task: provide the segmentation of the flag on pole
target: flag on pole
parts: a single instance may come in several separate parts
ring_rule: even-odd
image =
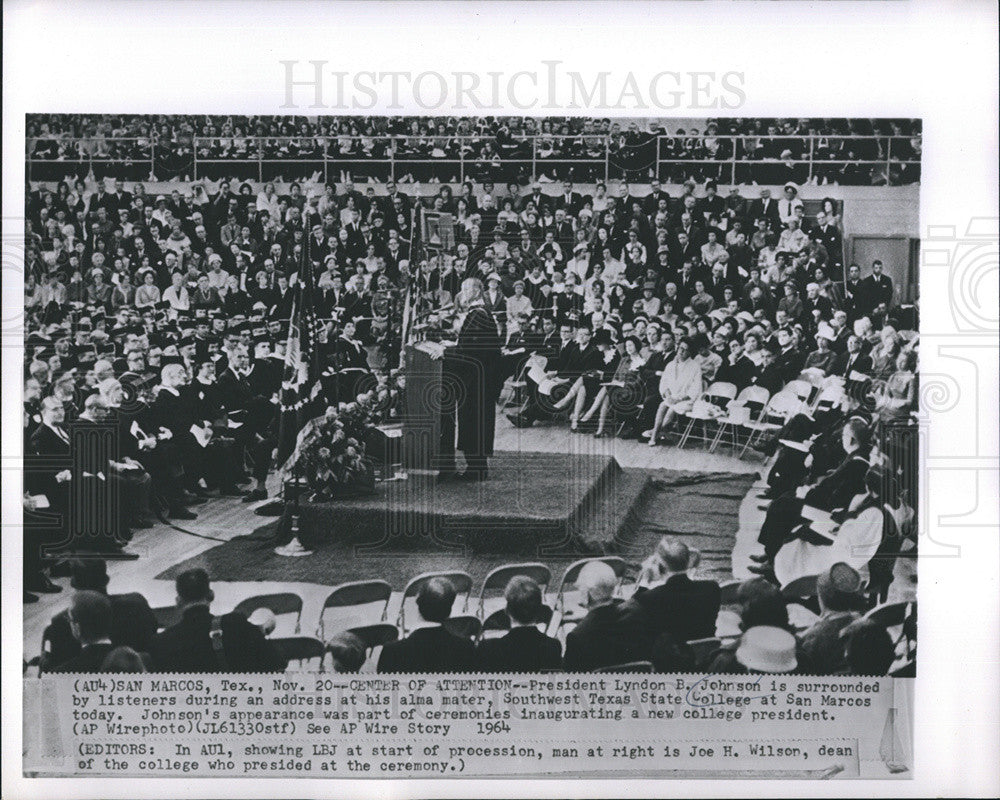
[[[298,275],[298,291],[293,301],[286,349],[282,386],[279,394],[280,412],[277,454],[277,464],[283,464],[294,450],[298,433],[307,422],[325,411],[322,400],[321,363],[318,341],[321,324],[316,316],[313,295],[312,263],[305,258]]]

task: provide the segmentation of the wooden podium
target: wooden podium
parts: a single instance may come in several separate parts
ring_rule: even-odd
[[[440,344],[432,342],[418,342],[405,347],[405,380],[402,452],[403,468],[411,473],[436,475],[440,469],[441,405],[443,386],[443,358],[435,358],[431,355],[443,348]]]

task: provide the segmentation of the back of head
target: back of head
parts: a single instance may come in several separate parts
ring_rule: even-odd
[[[214,597],[207,572],[200,568],[192,568],[181,573],[176,580],[176,593],[179,604],[189,604],[203,602],[210,602]]]
[[[515,576],[509,581],[505,590],[506,610],[512,620],[523,625],[533,624],[538,621],[542,603],[542,593],[539,585],[529,577],[523,576]]]
[[[687,545],[677,540],[666,539],[661,541],[659,548],[661,558],[668,571],[676,573],[686,571],[689,567],[691,559],[691,552]]]
[[[577,583],[591,605],[606,603],[611,600],[617,583],[617,578],[612,568],[606,563],[597,561],[586,564],[581,570],[578,577]]]
[[[100,558],[88,558],[86,559],[74,559],[70,562],[71,572],[71,587],[77,590],[90,590],[105,593],[109,579],[105,560]]]
[[[105,658],[101,665],[100,672],[105,673],[142,673],[147,672],[146,667],[139,653],[130,647],[120,646],[112,650]]]
[[[359,671],[366,659],[366,648],[363,641],[356,634],[346,631],[335,635],[327,643],[327,647],[333,656],[335,671],[343,673],[355,673]]]
[[[111,628],[111,606],[108,597],[102,593],[90,590],[84,590],[76,593],[73,598],[70,612],[70,616],[75,633],[80,641],[85,644],[109,637]]]
[[[780,593],[775,595],[761,595],[750,600],[744,608],[741,617],[742,626],[744,630],[759,626],[766,626],[789,629],[789,618],[786,604]]]
[[[846,657],[851,674],[877,676],[886,675],[895,658],[893,642],[889,633],[882,627],[871,621],[860,620],[843,630],[846,641]]]
[[[417,597],[417,607],[422,618],[429,622],[444,622],[449,618],[456,595],[455,589],[451,582],[445,578],[436,577],[427,581],[421,588]]]
[[[861,596],[862,583],[860,574],[851,566],[843,562],[839,562],[831,566],[828,571],[820,575],[817,581],[817,590],[818,598],[822,608],[829,611],[855,611],[861,608],[863,598]]]
[[[774,584],[763,578],[754,578],[743,582],[738,588],[737,593],[738,604],[744,609],[748,608],[750,604],[759,598],[776,597],[780,597],[780,589]]]

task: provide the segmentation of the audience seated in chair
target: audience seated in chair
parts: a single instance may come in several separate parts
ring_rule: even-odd
[[[53,671],[67,673],[95,673],[100,672],[105,659],[114,648],[110,637],[112,620],[110,599],[102,593],[90,590],[78,591],[74,596],[68,614],[69,621],[74,638],[79,642],[81,648],[79,653],[56,667]]]
[[[812,674],[829,675],[844,671],[847,667],[845,650],[841,635],[842,630],[859,618],[865,604],[862,592],[863,588],[860,574],[848,564],[836,563],[817,579],[817,592],[821,618],[809,628],[800,634],[802,649]]]
[[[71,562],[71,587],[78,591],[93,591],[107,596],[111,607],[110,641],[116,646],[128,646],[141,653],[148,652],[150,644],[157,631],[156,619],[145,597],[135,592],[121,594],[107,595],[108,576],[105,560],[98,558],[76,559]],[[43,670],[51,670],[80,653],[80,642],[73,634],[68,611],[63,611],[53,617],[46,631],[45,637],[49,644],[49,651],[43,655]]]
[[[475,666],[474,647],[471,640],[456,635],[447,630],[443,624],[449,617],[457,594],[451,582],[444,578],[435,577],[426,582],[421,588],[417,598],[417,607],[422,623],[404,639],[386,644],[379,658],[377,669],[379,673],[432,673],[471,672]]]
[[[160,632],[153,640],[150,651],[156,671],[208,673],[221,672],[283,672],[288,664],[273,643],[266,639],[263,631],[240,614],[233,612],[220,617],[213,616],[210,607],[214,597],[207,573],[202,569],[195,568],[184,571],[176,579],[177,605],[181,612],[181,620],[176,624]]]
[[[720,588],[717,582],[710,580],[692,580],[687,572],[695,566],[701,555],[680,541],[664,537],[658,544],[655,556],[659,569],[654,564],[644,578],[652,583],[651,588],[640,587],[632,599],[645,611],[651,635],[655,637],[666,632],[679,644],[689,641],[713,636],[720,605]]]
[[[613,597],[618,580],[612,567],[602,562],[591,562],[583,567],[576,582],[584,598],[588,614],[567,634],[564,666],[567,671],[588,671],[612,665],[648,659],[650,648],[649,623],[644,612],[636,603]]]
[[[538,584],[527,576],[515,576],[509,581],[505,590],[506,613],[510,621],[510,632],[497,639],[485,639],[479,643],[477,650],[478,669],[484,672],[535,672],[558,669],[561,663],[561,643],[556,639],[548,636],[538,630],[537,625],[542,608],[542,592]]]

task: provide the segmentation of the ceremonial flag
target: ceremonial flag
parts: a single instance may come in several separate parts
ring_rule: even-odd
[[[298,291],[293,301],[286,351],[282,384],[279,396],[280,412],[277,454],[277,464],[283,464],[294,450],[298,433],[307,422],[325,411],[322,400],[321,363],[318,343],[320,323],[316,316],[313,298],[313,268],[310,260],[305,258],[298,275]]]

